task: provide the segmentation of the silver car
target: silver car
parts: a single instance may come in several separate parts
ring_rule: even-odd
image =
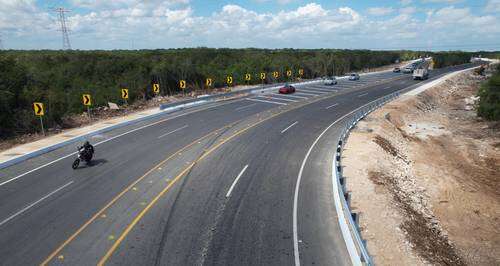
[[[359,74],[355,73],[352,73],[351,75],[350,73],[349,80],[353,81],[355,80],[359,80],[360,78]]]
[[[414,67],[408,66],[403,69],[403,73],[407,74],[412,73],[413,73],[414,69],[412,68]]]
[[[325,79],[324,77],[323,83],[324,81],[324,85],[336,85],[337,83],[337,81],[335,77],[326,77]]]

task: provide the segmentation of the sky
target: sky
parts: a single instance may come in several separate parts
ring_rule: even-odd
[[[61,26],[54,8],[63,7],[69,11],[66,15],[70,42],[73,49],[89,50],[98,49],[146,49],[191,47],[238,48],[322,48],[392,50],[398,49],[421,50],[463,50],[467,51],[488,50],[500,50],[500,0],[380,0],[376,1],[360,0],[318,0],[314,1],[296,0],[136,0],[0,0],[0,33],[1,47],[5,49],[62,49]]]

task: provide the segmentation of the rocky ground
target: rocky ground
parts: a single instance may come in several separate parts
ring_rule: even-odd
[[[374,112],[360,122],[349,137],[342,160],[348,188],[352,193],[352,207],[361,213],[360,224],[363,238],[367,240],[368,250],[378,265],[500,265],[500,123],[487,122],[477,117],[474,108],[475,95],[484,77],[467,72],[412,97],[403,97]]]

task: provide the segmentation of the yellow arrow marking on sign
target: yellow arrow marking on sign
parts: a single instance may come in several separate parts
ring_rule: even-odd
[[[123,89],[121,90],[122,96],[123,99],[127,99],[129,98],[128,93],[128,89]]]
[[[181,89],[185,89],[186,87],[186,81],[184,80],[180,80],[179,82],[179,86]]]
[[[33,108],[35,113],[35,115],[39,116],[43,116],[44,114],[44,112],[43,103],[38,102],[34,102],[33,104]]]
[[[211,87],[213,83],[213,80],[211,78],[207,78],[206,81],[206,86]]]
[[[260,77],[262,80],[266,79],[266,73],[260,73]]]
[[[90,106],[91,104],[91,95],[89,94],[83,94],[83,104],[86,106]]]
[[[251,79],[251,74],[246,73],[248,74],[245,75],[245,79],[246,81],[250,81]]]
[[[158,83],[154,83],[153,86],[153,92],[155,93],[159,93],[160,91],[160,87]]]

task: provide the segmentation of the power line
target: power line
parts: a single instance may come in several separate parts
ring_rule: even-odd
[[[56,8],[52,11],[54,11],[58,13],[59,21],[61,26],[62,38],[62,44],[63,50],[71,50],[71,45],[69,39],[69,35],[68,33],[69,31],[66,24],[66,18],[65,13],[72,12],[62,7],[58,7],[60,8]]]

